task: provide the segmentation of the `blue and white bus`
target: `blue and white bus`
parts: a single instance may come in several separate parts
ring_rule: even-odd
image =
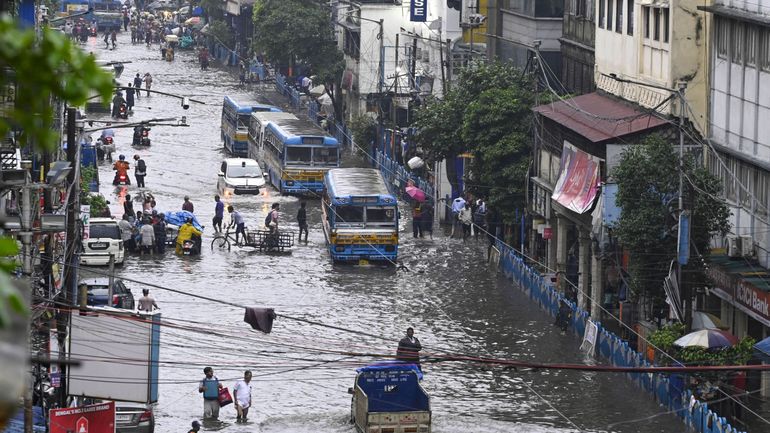
[[[398,225],[398,207],[396,197],[390,193],[387,184],[379,170],[366,168],[343,168],[329,170],[325,177],[325,192],[323,202],[323,228],[331,257],[335,262],[370,261],[385,261],[393,263],[397,260],[399,238]]]
[[[261,148],[261,158],[269,175],[269,180],[281,193],[292,194],[322,193],[324,189],[324,176],[329,169],[340,167],[339,143],[335,138],[327,136],[323,130],[309,121],[295,118],[290,119],[274,119],[268,122],[262,135]]]
[[[251,114],[255,112],[282,112],[279,108],[269,105],[259,104],[254,102],[244,103],[237,102],[228,96],[224,97],[221,125],[221,136],[226,150],[234,156],[244,157],[248,157],[248,130],[250,122]]]
[[[122,27],[122,22],[123,18],[122,11],[123,3],[119,0],[63,0],[61,3],[59,16],[63,17],[88,12],[87,14],[78,16],[89,23],[96,22],[98,30],[104,30],[115,29],[119,31]]]
[[[263,159],[262,150],[263,135],[268,123],[272,121],[288,119],[299,120],[294,114],[287,112],[255,112],[251,116],[248,132],[248,158],[260,161]]]

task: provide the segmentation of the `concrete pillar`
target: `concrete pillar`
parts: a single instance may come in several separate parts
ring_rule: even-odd
[[[566,284],[567,249],[567,234],[568,222],[567,218],[563,217],[557,215],[556,220],[557,225],[556,234],[556,263],[555,270],[560,273],[558,280],[559,282],[559,290],[563,291]]]
[[[603,302],[604,292],[604,275],[603,264],[600,257],[600,251],[592,251],[591,258],[591,296],[593,300],[590,313],[592,321],[601,321],[601,303]]]
[[[586,230],[580,228],[579,235],[579,251],[578,255],[579,277],[579,282],[578,286],[580,290],[578,294],[578,305],[581,309],[586,310],[588,302],[588,296],[591,294],[590,289],[590,244],[590,233]]]

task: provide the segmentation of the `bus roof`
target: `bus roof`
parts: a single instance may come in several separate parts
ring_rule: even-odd
[[[276,119],[269,122],[266,128],[270,130],[278,136],[284,144],[295,145],[299,145],[303,144],[302,137],[323,137],[323,146],[338,147],[338,142],[336,138],[328,136],[322,129],[309,121],[296,118],[293,119],[289,118],[287,119]]]
[[[343,168],[329,170],[326,175],[326,185],[329,196],[333,198],[339,197],[362,196],[385,196],[392,198],[395,204],[395,198],[391,195],[387,185],[381,174],[377,169],[363,168]]]
[[[281,109],[271,105],[257,103],[252,101],[248,102],[236,101],[229,96],[225,96],[223,104],[226,106],[230,106],[234,108],[238,114],[249,114],[255,112],[281,112]]]
[[[276,120],[281,119],[298,119],[294,114],[287,112],[253,112],[252,115],[252,119],[256,119],[261,123],[265,123]]]

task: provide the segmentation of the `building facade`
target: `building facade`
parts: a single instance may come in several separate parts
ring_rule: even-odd
[[[710,147],[706,157],[706,163],[711,172],[722,179],[724,197],[731,206],[732,233],[724,239],[716,239],[712,259],[714,265],[710,270],[714,286],[705,302],[705,307],[719,315],[737,337],[750,336],[757,340],[770,336],[770,273],[768,269],[770,265],[770,0],[735,1],[718,0],[712,5],[701,8],[710,14],[713,27],[710,62],[711,79],[710,86],[709,135]],[[770,395],[770,375],[765,374],[761,382],[764,395]]]
[[[693,122],[704,136],[708,90],[708,29],[705,13],[697,8],[704,2],[693,0],[596,0],[595,10],[596,32],[596,62],[595,81],[599,89],[647,108],[653,108],[663,114],[678,114],[675,105],[666,100],[682,81],[687,84],[686,97],[694,115]],[[642,84],[622,82],[625,78]],[[670,91],[650,86],[664,87]]]
[[[559,40],[561,44],[562,68],[561,82],[568,93],[577,95],[591,92],[595,90],[594,75],[595,17],[594,0],[565,0],[562,36]]]

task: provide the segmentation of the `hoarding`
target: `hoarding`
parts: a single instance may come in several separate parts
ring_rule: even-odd
[[[582,214],[590,210],[597,196],[600,182],[599,175],[599,159],[579,149],[565,141],[563,147],[560,174],[552,196],[553,200],[576,213]]]
[[[113,401],[99,404],[70,408],[52,409],[49,411],[50,421],[50,433],[115,433],[115,405]]]
[[[426,22],[427,18],[427,0],[411,0],[410,9],[410,22]]]
[[[72,319],[69,356],[70,360],[80,362],[80,366],[72,366],[67,377],[69,394],[102,399],[152,403],[157,401],[157,391],[160,329],[160,313],[138,315],[128,311],[108,308],[92,308],[87,312],[72,312]]]

